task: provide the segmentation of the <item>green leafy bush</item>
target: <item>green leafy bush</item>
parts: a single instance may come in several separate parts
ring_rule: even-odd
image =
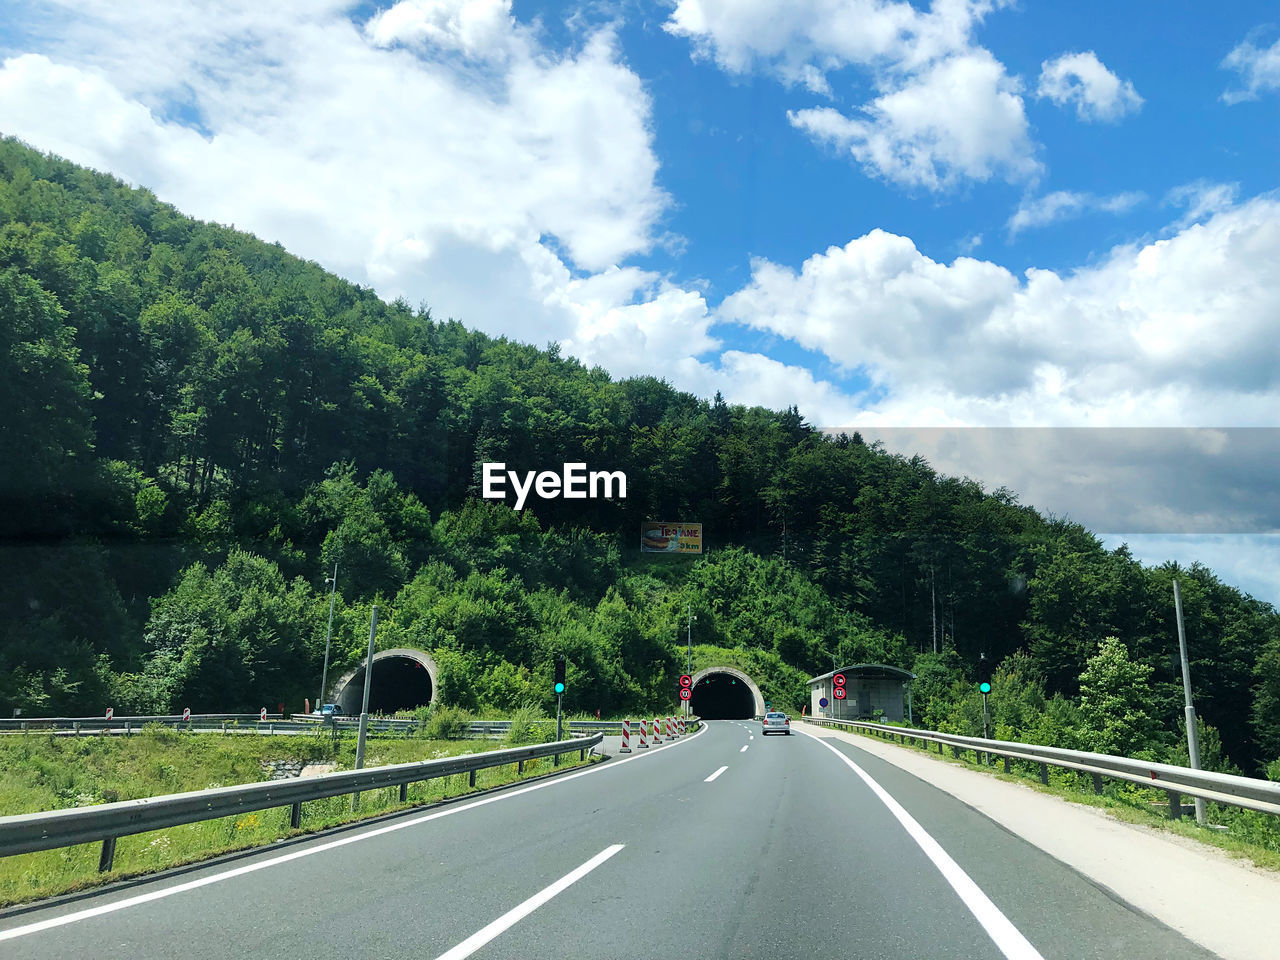
[[[531,702],[525,702],[511,714],[511,725],[505,741],[510,746],[516,746],[537,743],[549,742],[554,739],[554,725],[546,720],[546,716],[540,707]]]
[[[458,707],[445,705],[433,708],[423,727],[423,735],[428,739],[458,739],[466,735],[467,728],[473,717],[468,710]]]

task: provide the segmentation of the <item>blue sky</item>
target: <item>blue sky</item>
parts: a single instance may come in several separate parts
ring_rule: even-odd
[[[213,0],[203,3],[19,0],[0,9],[0,131],[149,188],[187,213],[252,231],[353,280],[496,334],[547,343],[620,376],[655,373],[696,394],[800,410],[818,426],[1273,427],[1280,404],[1280,198],[1280,3],[1018,4],[992,0],[938,0],[931,5],[881,0],[691,0],[564,5],[484,0],[407,0],[382,6],[326,0]],[[1267,599],[1280,599],[1275,549],[1254,543],[1240,581]],[[1042,508],[1082,503],[1086,523],[1123,523],[1052,486],[1039,485]],[[1169,515],[1192,508],[1209,532],[1236,529],[1213,503],[1173,503]],[[985,482],[999,464],[964,465]]]

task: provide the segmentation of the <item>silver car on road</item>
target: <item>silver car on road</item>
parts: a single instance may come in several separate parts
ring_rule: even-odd
[[[772,733],[783,733],[787,735],[791,734],[789,719],[786,714],[779,712],[767,712],[762,719],[762,736]]]

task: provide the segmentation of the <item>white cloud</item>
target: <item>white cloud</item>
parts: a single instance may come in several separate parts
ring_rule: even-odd
[[[698,295],[671,291],[655,276],[613,266],[652,247],[669,200],[657,183],[648,98],[638,77],[621,63],[612,32],[598,30],[573,51],[550,50],[510,17],[510,3],[475,0],[405,0],[360,25],[347,20],[346,5],[226,0],[200,18],[161,0],[129,4],[85,3],[45,53],[17,55],[0,66],[0,128],[68,158],[145,185],[187,213],[250,230],[390,297],[402,295],[487,330],[538,342],[565,340],[587,360],[637,370],[649,349],[709,349],[705,306]]]
[[[1078,425],[1270,425],[1280,404],[1280,345],[1274,335],[1274,317],[1280,314],[1280,202],[1258,197],[1164,239],[1141,246],[1117,247],[1100,263],[1067,275],[1033,268],[1021,279],[997,264],[961,256],[948,266],[923,256],[909,239],[878,230],[807,259],[799,272],[762,260],[754,262],[752,282],[725,300],[716,313],[719,319],[777,333],[867,376],[885,395],[864,410],[866,420],[897,424]]]
[[[971,41],[972,28],[990,11],[1005,4],[999,0],[937,0],[926,13],[908,3],[879,0],[799,0],[781,5],[765,0],[680,0],[664,28],[691,41],[695,56],[713,59],[724,71],[739,74],[759,69],[824,96],[832,96],[829,74],[851,65],[869,71],[878,94],[849,115],[830,107],[796,109],[787,114],[793,125],[813,138],[845,149],[868,173],[905,186],[942,191],[964,180],[986,180],[998,175],[1018,182],[1035,176],[1040,168],[1028,131],[1021,86],[989,52]]]
[[[1012,236],[1027,228],[1044,226],[1081,215],[1091,210],[1117,214],[1128,211],[1145,199],[1144,193],[1128,192],[1107,196],[1098,196],[1090,193],[1069,191],[1056,191],[1036,198],[1024,198],[1007,223],[1007,229]]]
[[[1239,44],[1225,57],[1221,64],[1222,68],[1236,71],[1245,85],[1243,90],[1225,91],[1220,98],[1230,104],[1258,98],[1261,93],[1280,89],[1280,39],[1267,47],[1259,47],[1250,39]]]
[[[366,34],[380,46],[390,46],[397,43],[431,45],[459,50],[471,57],[489,57],[505,55],[516,33],[510,0],[403,0],[390,8],[380,11],[365,25]]]
[[[1144,101],[1130,81],[1121,81],[1118,76],[1104,66],[1092,50],[1081,53],[1064,54],[1053,60],[1043,62],[1037,92],[1039,97],[1047,97],[1060,107],[1074,104],[1078,118],[1087,121],[1116,122],[1128,113],[1137,113]]]
[[[919,11],[909,3],[880,0],[796,0],[781,5],[770,0],[679,0],[664,28],[671,34],[689,39],[697,56],[713,59],[725,71],[742,74],[762,67],[786,82],[812,87],[813,71],[824,74],[851,64],[908,72],[925,66],[933,61],[969,49],[972,27],[989,11],[1005,4],[1000,0],[940,0],[927,12]]]
[[[891,91],[876,98],[851,117],[827,107],[789,112],[791,124],[818,140],[842,147],[871,172],[898,183],[936,191],[950,187],[961,179],[985,181],[998,174],[1017,181],[1030,178],[1040,170],[1030,139],[1018,82],[984,49],[940,60]]]
[[[1239,183],[1221,183],[1201,179],[1174,188],[1166,194],[1165,202],[1174,206],[1184,206],[1187,212],[1174,224],[1174,229],[1180,229],[1213,215],[1230,209],[1236,204],[1239,191]]]

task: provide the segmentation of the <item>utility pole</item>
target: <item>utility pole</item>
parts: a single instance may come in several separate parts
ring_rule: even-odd
[[[359,722],[358,735],[355,763],[355,769],[362,769],[364,757],[368,720],[368,714],[372,674],[378,608],[375,604],[372,609],[371,623],[368,644],[362,706]],[[352,794],[352,810],[357,808],[359,794]]]
[[[1196,716],[1193,704],[1189,668],[1188,652],[1185,634],[1182,605],[1178,581],[1174,578],[1173,585],[1182,675],[1183,679],[1185,711],[1190,767],[1196,770],[1200,770],[1200,756]],[[1195,801],[1196,820],[1199,825],[1204,826],[1206,822],[1205,800],[1197,797]]]
[[[331,584],[331,596],[329,608],[328,624],[321,689],[317,702],[317,711],[323,714],[324,699],[327,688],[327,670],[329,662],[335,596],[336,592],[336,577],[338,564],[335,560],[332,578],[327,576],[326,581]]]

